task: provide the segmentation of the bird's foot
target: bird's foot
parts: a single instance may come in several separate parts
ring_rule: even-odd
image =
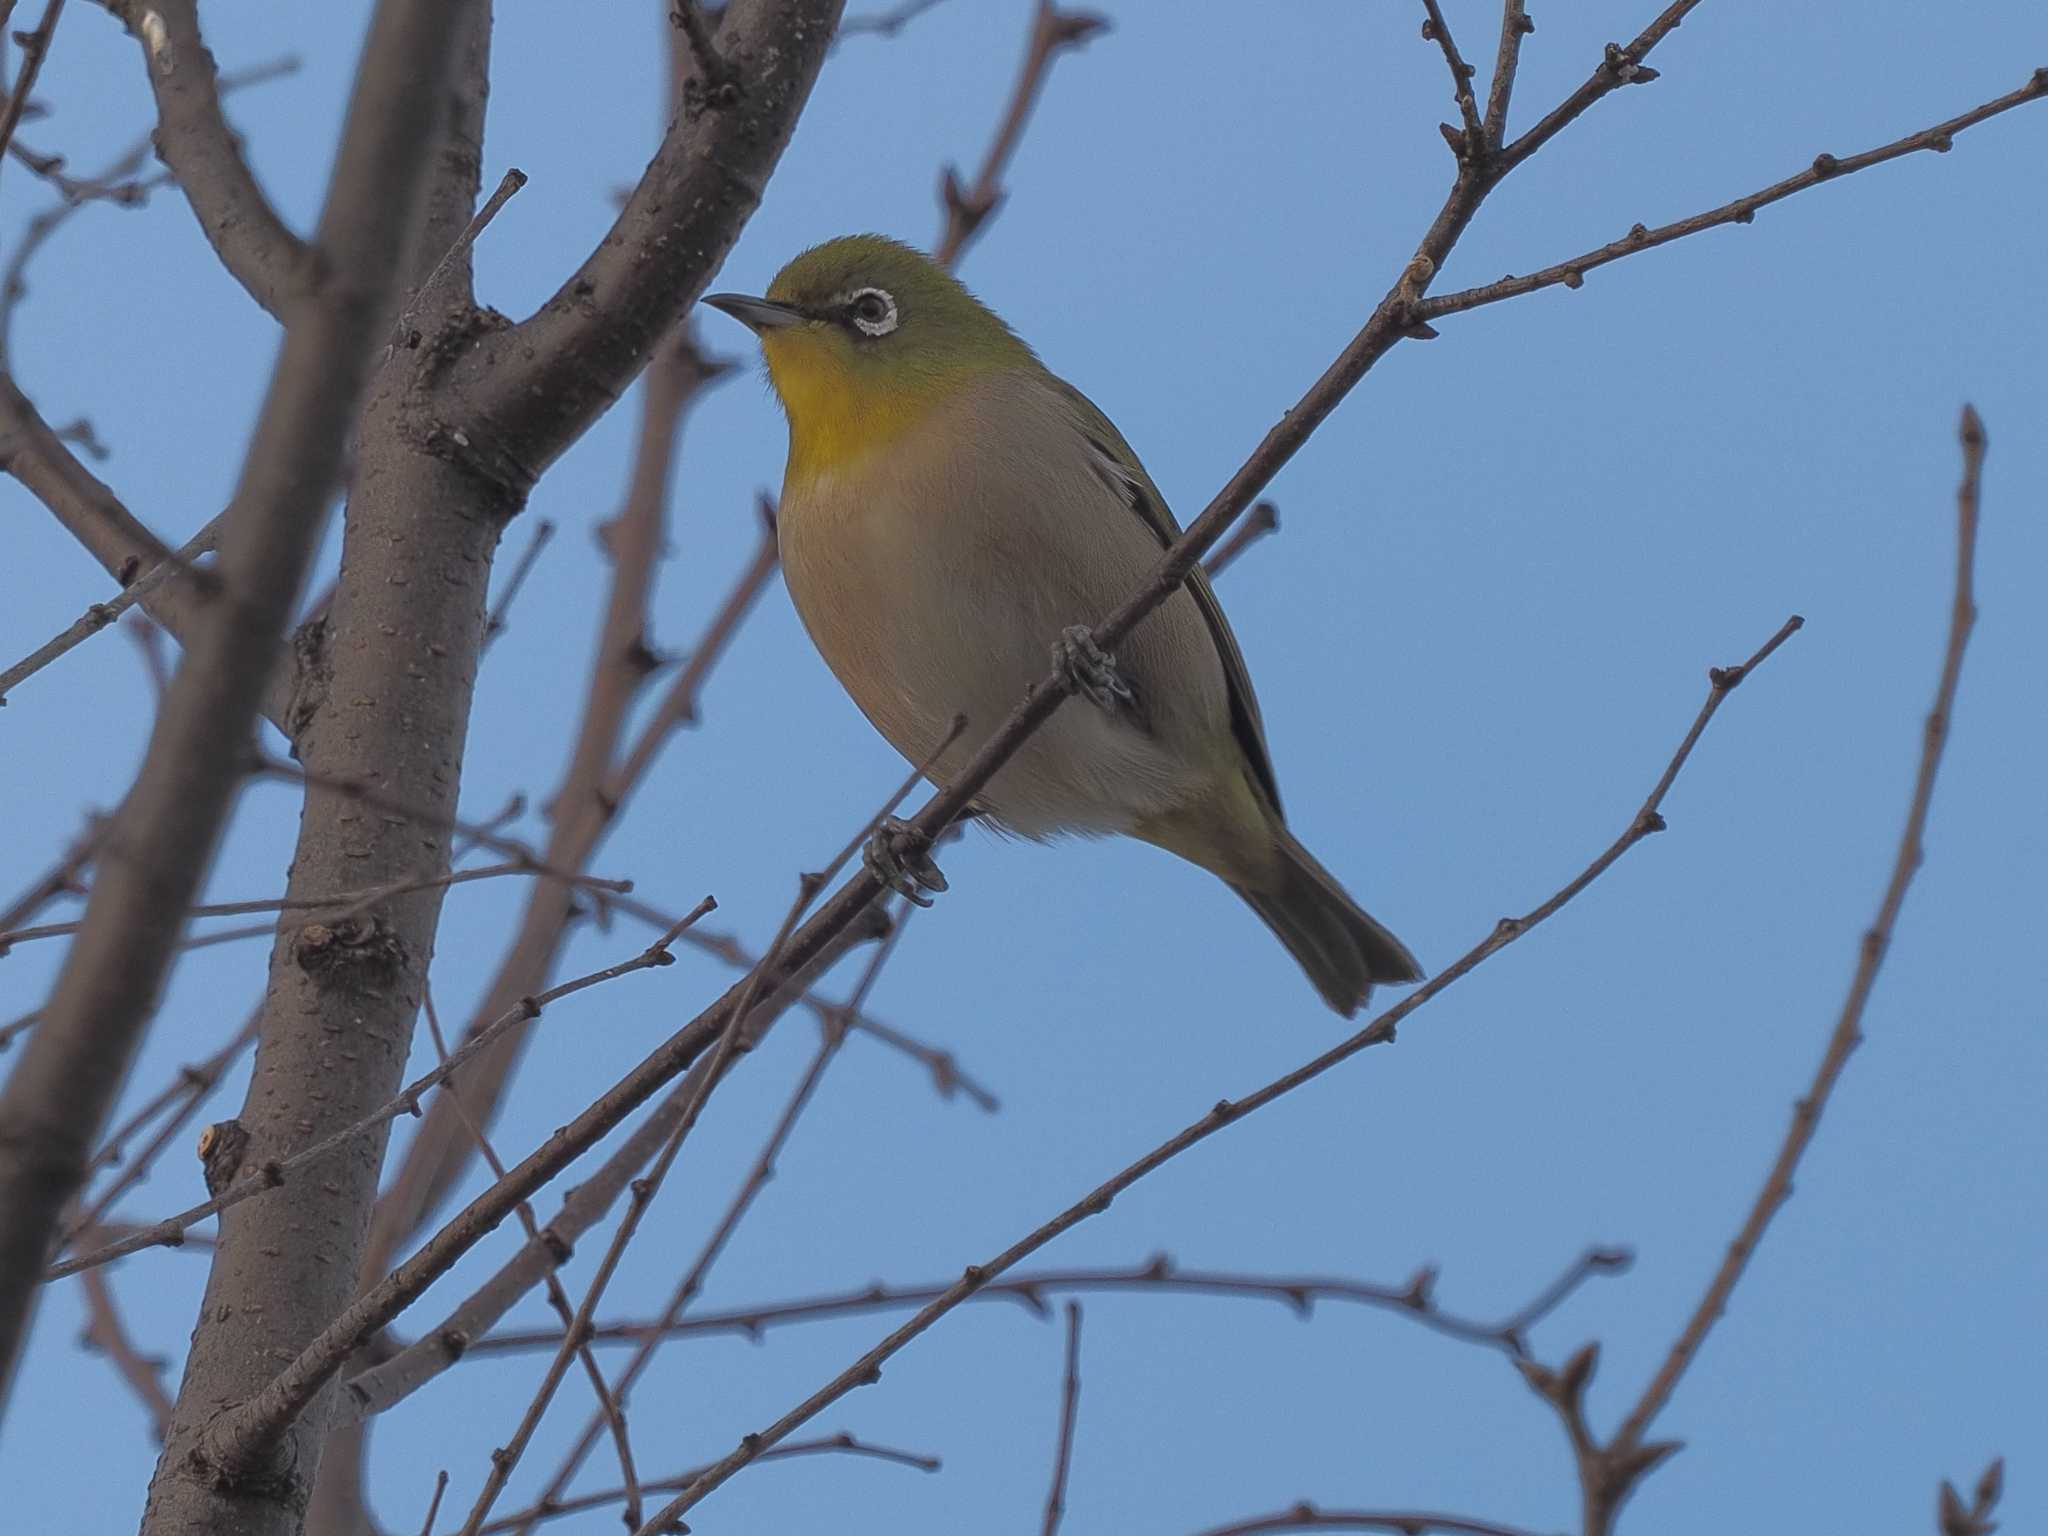
[[[1065,671],[1076,690],[1105,712],[1114,716],[1135,713],[1137,706],[1136,694],[1117,670],[1114,657],[1097,646],[1087,626],[1075,625],[1065,629],[1053,649],[1055,665]]]
[[[946,892],[949,884],[910,825],[898,817],[884,817],[862,850],[864,865],[884,887],[899,894],[919,907],[931,907],[933,894]]]

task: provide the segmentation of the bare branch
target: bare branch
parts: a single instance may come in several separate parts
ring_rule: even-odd
[[[542,1278],[549,1303],[561,1320],[598,1401],[600,1424],[611,1428],[629,1509],[638,1509],[640,1493],[621,1396],[612,1393],[586,1339],[576,1325],[576,1310],[554,1269]],[[454,1103],[478,1150],[495,1178],[504,1178],[506,1169],[486,1135],[455,1097]],[[423,1008],[439,1062],[446,1067],[450,1055],[430,992],[423,995]],[[541,1243],[541,1232],[530,1203],[521,1201],[516,1211],[529,1242]],[[446,1480],[444,1473],[435,1495],[436,1507]],[[434,1519],[431,1509],[426,1523],[430,1530]]]
[[[554,868],[585,868],[624,806],[619,786],[606,790],[628,715],[652,672],[647,635],[649,597],[663,547],[679,430],[690,405],[727,365],[705,355],[687,330],[665,340],[649,370],[642,398],[640,430],[623,508],[600,532],[613,571],[588,684],[563,779],[548,801],[552,822],[543,859]],[[451,1189],[468,1165],[468,1139],[438,1101],[410,1144],[373,1217],[363,1268],[365,1285],[382,1277],[401,1245]],[[464,1032],[467,1039],[520,997],[546,985],[574,914],[573,891],[560,886],[533,889],[514,935]],[[478,1123],[487,1125],[528,1033],[517,1029],[460,1075],[452,1088]],[[663,913],[653,926],[666,927],[671,918]]]
[[[52,1266],[45,1278],[53,1281],[153,1246],[177,1246],[188,1228],[224,1209],[284,1183],[289,1174],[405,1113],[419,1114],[419,1100],[504,1029],[539,1016],[551,1004],[577,992],[632,973],[672,964],[671,945],[686,927],[716,906],[709,896],[665,934],[632,958],[580,976],[523,1000],[487,1030],[468,1041],[443,1062],[410,1082],[399,1094],[365,1118],[336,1131],[288,1157],[262,1166],[259,1178],[245,1180],[203,1204],[164,1219],[117,1242]]]
[[[98,816],[88,817],[86,829],[73,839],[64,853],[11,904],[0,911],[0,935],[25,925],[47,905],[67,896],[80,896],[86,892],[81,878],[96,854],[103,826]],[[0,938],[0,957],[6,953],[7,943]]]
[[[652,1361],[670,1328],[700,1293],[710,1270],[756,1198],[772,1178],[786,1142],[847,1035],[851,1020],[858,1016],[883,967],[900,943],[916,907],[900,902],[888,931],[870,958],[847,1004],[835,1015],[826,1015],[819,1046],[736,1194],[665,1305],[657,1325],[640,1339],[639,1347],[611,1383],[611,1393],[622,1401]],[[541,1504],[558,1501],[595,1443],[603,1421],[597,1418],[588,1421],[539,1498]],[[628,1524],[636,1527],[642,1517],[636,1500],[627,1499]],[[756,1044],[766,1026],[753,1030]],[[585,1328],[584,1338],[594,1337],[594,1328]]]
[[[346,1382],[339,1417],[354,1423],[389,1409],[451,1367],[531,1289],[574,1243],[603,1217],[638,1172],[657,1154],[697,1091],[709,1058],[702,1058],[592,1175],[579,1181],[544,1228],[542,1244],[527,1243],[439,1323],[389,1359],[369,1366]],[[854,928],[790,978],[768,1001],[756,1007],[755,1028],[800,997],[814,980],[856,944],[885,936],[879,907],[870,909],[868,924]],[[405,1266],[408,1277],[441,1260],[441,1253],[463,1251],[477,1236],[458,1217]],[[551,1334],[545,1344],[553,1348],[560,1339]]]
[[[89,1321],[82,1341],[87,1348],[105,1355],[137,1397],[151,1421],[152,1434],[159,1444],[164,1440],[174,1404],[161,1379],[167,1363],[160,1357],[142,1355],[130,1338],[121,1319],[107,1277],[98,1271],[86,1277],[85,1290]]]
[[[421,1536],[433,1536],[433,1531],[441,1504],[449,1481],[449,1474],[444,1470],[439,1470],[436,1475],[435,1487],[422,1524]]]
[[[1318,1302],[1335,1301],[1388,1311],[1451,1339],[1524,1357],[1527,1333],[1591,1277],[1622,1273],[1633,1260],[1626,1250],[1588,1250],[1529,1303],[1502,1320],[1488,1321],[1450,1312],[1435,1301],[1436,1270],[1426,1267],[1399,1287],[1325,1275],[1270,1275],[1182,1268],[1163,1253],[1134,1268],[1030,1271],[981,1286],[970,1299],[1011,1301],[1042,1317],[1051,1316],[1046,1297],[1060,1295],[1142,1293],[1206,1296],[1276,1302],[1306,1321]],[[952,1281],[914,1285],[873,1285],[850,1291],[679,1318],[608,1324],[592,1329],[593,1343],[637,1342],[657,1333],[669,1337],[736,1333],[757,1341],[769,1327],[919,1307],[946,1295]],[[479,1355],[557,1346],[559,1333],[508,1330],[477,1339],[467,1347]]]
[[[861,16],[843,19],[835,41],[858,35],[894,37],[911,21],[941,4],[944,0],[902,0],[899,4],[886,10],[872,11]]]
[[[325,913],[324,926],[341,928],[392,897],[430,889],[440,889],[507,876],[529,876],[557,880],[580,889],[621,895],[634,889],[632,882],[546,868],[531,859],[518,860],[390,882],[378,887],[330,896],[269,898],[243,901],[195,904],[186,914],[189,919],[244,915],[263,912],[311,911]],[[0,931],[0,955],[12,944],[75,934],[84,925],[80,922],[65,922]]]
[[[1944,1480],[1940,1486],[1937,1504],[1938,1536],[1988,1536],[1997,1528],[1991,1517],[2002,1494],[2004,1464],[2002,1456],[1989,1463],[1976,1484],[1971,1501],[1967,1506],[1951,1482]]]
[[[1483,124],[1472,86],[1475,70],[1460,54],[1437,0],[1423,0],[1426,15],[1421,34],[1424,40],[1437,42],[1451,74],[1455,101],[1463,123],[1462,131],[1445,127],[1444,132],[1455,154],[1462,158],[1469,153],[1482,153],[1487,147]]]
[[[1498,152],[1494,160],[1499,175],[1514,169],[1601,99],[1626,85],[1646,84],[1658,78],[1658,73],[1641,62],[1702,0],[1674,0],[1626,47],[1608,43],[1601,62],[1586,81],[1528,131]]]
[[[1227,538],[1223,540],[1203,562],[1204,571],[1213,578],[1219,575],[1228,567],[1252,544],[1279,529],[1277,509],[1270,500],[1259,500]]]
[[[940,266],[953,267],[1003,197],[1001,181],[1053,63],[1066,51],[1078,48],[1109,26],[1107,19],[1093,13],[1061,10],[1053,0],[1038,0],[1020,74],[994,138],[971,187],[963,187],[953,166],[943,169],[939,191],[947,219],[933,253]]]
[[[1066,1307],[1067,1326],[1060,1421],[1052,1482],[1041,1526],[1041,1536],[1055,1536],[1065,1513],[1067,1483],[1071,1466],[1079,1396],[1079,1354],[1081,1319],[1081,1304],[1070,1300]]]
[[[205,873],[240,775],[240,763],[220,746],[246,738],[324,520],[374,349],[396,306],[399,268],[413,231],[425,166],[414,148],[437,108],[456,23],[453,8],[387,2],[378,9],[364,57],[364,79],[384,63],[394,91],[359,90],[351,105],[322,217],[318,241],[334,269],[350,275],[308,301],[288,328],[228,516],[218,576],[226,598],[192,638],[133,787],[109,833],[122,858],[105,868],[35,1033],[0,1101],[0,1383],[11,1377],[58,1218],[83,1178],[84,1163],[154,1008],[185,910]]]
[[[929,1473],[941,1470],[940,1458],[865,1442],[843,1432],[828,1438],[791,1442],[763,1454],[763,1459],[783,1459],[821,1454],[842,1453],[882,1460]],[[550,1502],[544,1501],[493,1521],[481,1528],[477,1536],[499,1536],[543,1521],[600,1508],[624,1499],[628,1491],[620,1487]],[[670,1477],[642,1484],[642,1492],[669,1492],[685,1487],[703,1470],[697,1467]]]
[[[43,16],[34,32],[19,37],[22,53],[22,62],[13,91],[0,110],[0,164],[4,164],[4,156],[28,103],[30,95],[53,40],[54,30],[63,10],[64,0],[47,0]]]
[[[1528,1529],[1436,1511],[1399,1509],[1324,1509],[1304,1501],[1285,1511],[1207,1528],[1197,1536],[1260,1536],[1271,1533],[1313,1530],[1390,1533],[1394,1536],[1424,1536],[1432,1531],[1454,1536],[1539,1536]]]
[[[1506,122],[1519,63],[1522,40],[1534,30],[1534,23],[1526,14],[1524,0],[1503,0],[1499,43],[1483,121],[1483,140],[1488,152],[1497,152],[1505,142]]]
[[[745,1038],[753,1011],[779,954],[817,894],[914,787],[957,736],[965,721],[956,718],[953,730],[905,780],[824,871],[800,876],[796,895],[759,966],[751,974],[695,1088],[646,1175],[633,1181],[628,1207],[605,1250],[574,1318],[511,1440],[491,1455],[491,1470],[458,1536],[476,1536],[540,1423],[567,1368],[573,1350],[586,1343],[598,1304],[709,1098],[736,1057],[754,1043]],[[636,1525],[640,1513],[637,1498],[628,1498],[629,1509]],[[885,944],[874,963],[877,968],[891,948]]]
[[[617,399],[698,297],[755,206],[793,128],[837,25],[843,0],[735,0],[718,29],[719,51],[733,72],[730,94],[715,91],[676,114],[653,159],[606,236],[538,312],[516,326],[484,333],[459,361],[448,382],[451,407],[477,461],[509,488],[523,489]]]
[[[1973,584],[1985,435],[1975,410],[1965,406],[1959,427],[1964,469],[1957,495],[1957,560],[1948,638],[1934,701],[1925,723],[1923,746],[1908,813],[1878,913],[1861,940],[1858,962],[1845,1000],[1811,1084],[1799,1101],[1773,1166],[1724,1259],[1669,1354],[1616,1433],[1616,1445],[1633,1448],[1669,1399],[1727,1302],[1774,1215],[1790,1198],[1794,1173],[1851,1053],[1862,1040],[1862,1019],[1911,882],[1923,860],[1923,839],[1937,774],[1949,736],[1964,653],[1976,617]]]
[[[82,1213],[68,1223],[62,1241],[66,1245],[86,1239],[105,1227],[105,1216],[120,1197],[147,1178],[156,1161],[203,1106],[229,1067],[254,1042],[260,1019],[260,1009],[254,1011],[232,1037],[204,1061],[182,1065],[174,1081],[137,1110],[130,1119],[112,1133],[89,1161],[88,1171],[122,1162],[125,1143],[166,1110],[171,1111],[148,1143],[104,1189],[96,1192]]]
[[[1918,151],[1947,152],[1955,135],[1979,123],[2048,94],[2048,67],[2036,70],[2025,85],[1956,116],[1879,147],[1845,157],[1821,154],[1804,171],[1708,211],[1652,229],[1638,223],[1622,238],[1536,272],[1425,300],[1415,306],[1415,319],[1426,322],[1553,286],[1580,287],[1587,271],[1722,225],[1751,223],[1757,210],[1826,182]]]
[[[1524,917],[1504,919],[1466,954],[1342,1043],[1237,1101],[1226,1100],[984,1264],[967,1266],[960,1279],[824,1386],[762,1431],[746,1436],[737,1447],[641,1527],[639,1536],[656,1536],[752,1460],[761,1448],[775,1444],[856,1388],[880,1380],[881,1365],[986,1284],[1073,1227],[1107,1209],[1114,1197],[1181,1153],[1373,1045],[1392,1042],[1397,1024],[1485,961],[1551,917],[1644,838],[1664,828],[1659,805],[1705,729],[1733,688],[1795,632],[1802,622],[1795,615],[1741,666],[1711,671],[1709,694],[1659,780],[1620,835],[1576,877]]]
[[[779,566],[774,504],[764,493],[758,503],[761,531],[752,560],[740,573],[659,704],[626,753],[619,767],[604,783],[600,794],[616,808],[643,780],[651,764],[676,729],[696,722],[699,692],[749,612],[771,582]]]
[[[0,676],[0,703],[9,690],[111,623],[136,602],[183,645],[214,609],[219,575],[193,562],[214,548],[227,519],[225,512],[208,523],[181,549],[173,553],[130,513],[115,494],[76,458],[7,374],[0,374],[0,466],[39,499],[114,579],[135,590],[89,606],[79,620]],[[263,713],[283,730],[288,729],[287,686],[274,679],[262,702]]]
[[[189,200],[203,232],[226,269],[263,308],[281,321],[312,283],[316,263],[311,248],[290,231],[260,188],[224,115],[214,61],[201,36],[195,0],[108,0],[108,6],[139,40],[158,113],[157,150]]]
[[[541,555],[552,540],[557,530],[555,523],[542,518],[535,525],[527,546],[507,577],[503,589],[486,622],[483,644],[486,648],[506,629],[509,611]]]

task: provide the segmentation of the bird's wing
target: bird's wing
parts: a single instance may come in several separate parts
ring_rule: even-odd
[[[1091,463],[1123,504],[1143,522],[1164,551],[1182,532],[1137,456],[1103,412],[1071,385],[1056,379],[1091,450]],[[1184,587],[1194,599],[1211,636],[1225,675],[1233,731],[1260,787],[1278,813],[1281,801],[1265,741],[1262,717],[1243,657],[1205,571],[1198,564],[1187,577]]]

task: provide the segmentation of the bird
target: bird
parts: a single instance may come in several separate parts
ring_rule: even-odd
[[[703,300],[755,331],[788,426],[788,455],[776,530],[785,584],[802,623],[829,669],[879,733],[943,789],[1058,658],[1077,689],[978,792],[972,809],[999,830],[1026,837],[1131,835],[1218,875],[1271,929],[1333,1010],[1355,1015],[1376,983],[1415,983],[1424,975],[1409,949],[1359,905],[1286,826],[1259,706],[1241,652],[1208,578],[1199,567],[1109,655],[1094,647],[1088,629],[1138,588],[1180,531],[1153,481],[1113,423],[946,269],[914,248],[879,234],[832,238],[789,260],[762,296],[719,292]],[[928,863],[922,871],[880,871],[908,894],[944,886]]]

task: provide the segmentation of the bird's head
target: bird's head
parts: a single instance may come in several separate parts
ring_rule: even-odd
[[[758,333],[772,383],[790,421],[792,476],[833,471],[881,447],[910,428],[959,387],[981,373],[1036,364],[1035,356],[1007,325],[943,268],[916,249],[879,235],[852,235],[831,240],[802,253],[781,270],[763,298],[723,292],[705,299]]]

